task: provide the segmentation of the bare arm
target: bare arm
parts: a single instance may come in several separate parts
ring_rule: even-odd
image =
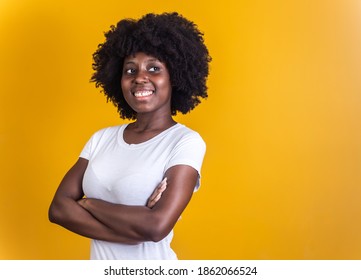
[[[68,172],[63,179],[58,188],[49,209],[49,220],[54,223],[58,224],[76,233],[90,238],[108,241],[125,243],[130,244],[137,244],[138,242],[118,234],[113,230],[98,220],[82,207],[79,205],[78,201],[83,198],[84,194],[82,190],[82,179],[88,163],[87,159],[79,158],[75,164]]]
[[[190,200],[198,177],[197,171],[190,166],[182,165],[178,165],[169,169],[165,175],[167,179],[167,188],[163,191],[162,196],[152,209],[145,206],[129,206],[111,203],[96,199],[83,199],[78,203],[91,213],[95,217],[105,225],[112,229],[120,235],[135,241],[158,241],[162,239],[171,231],[178,219]]]

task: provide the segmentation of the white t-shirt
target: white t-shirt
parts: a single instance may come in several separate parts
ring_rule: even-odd
[[[128,144],[124,141],[123,134],[127,124],[103,129],[95,133],[87,143],[79,156],[89,160],[83,179],[83,191],[87,197],[100,199],[114,203],[129,205],[146,205],[148,199],[156,187],[162,180],[167,169],[176,165],[188,165],[197,170],[199,175],[195,190],[199,187],[200,172],[206,147],[204,142],[198,133],[180,124],[176,124],[147,141],[139,144]],[[176,255],[170,246],[173,235],[173,230],[164,239],[158,242],[146,242],[136,245],[131,245],[95,240],[91,241],[91,259],[124,259],[128,260],[165,259],[177,259]]]

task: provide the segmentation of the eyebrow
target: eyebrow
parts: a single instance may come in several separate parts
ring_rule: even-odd
[[[160,62],[158,59],[154,58],[149,58],[151,59],[147,59],[146,62]],[[124,65],[129,64],[136,64],[136,62],[134,60],[130,59],[130,60],[125,62]]]

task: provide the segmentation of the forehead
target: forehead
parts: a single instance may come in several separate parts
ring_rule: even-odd
[[[161,62],[159,59],[152,55],[147,54],[142,52],[138,52],[130,55],[126,57],[125,56],[124,63],[131,63],[148,62]]]

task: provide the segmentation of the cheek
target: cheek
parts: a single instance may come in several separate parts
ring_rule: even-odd
[[[121,88],[123,92],[129,88],[129,84],[126,79],[121,78],[120,83]]]
[[[160,87],[164,88],[162,89],[167,89],[171,90],[172,86],[171,88],[171,83],[169,79],[170,78],[164,78],[158,81],[159,88]]]
[[[122,94],[122,95],[127,103],[129,104],[129,98],[130,88],[130,84],[127,80],[121,79],[120,83]]]

